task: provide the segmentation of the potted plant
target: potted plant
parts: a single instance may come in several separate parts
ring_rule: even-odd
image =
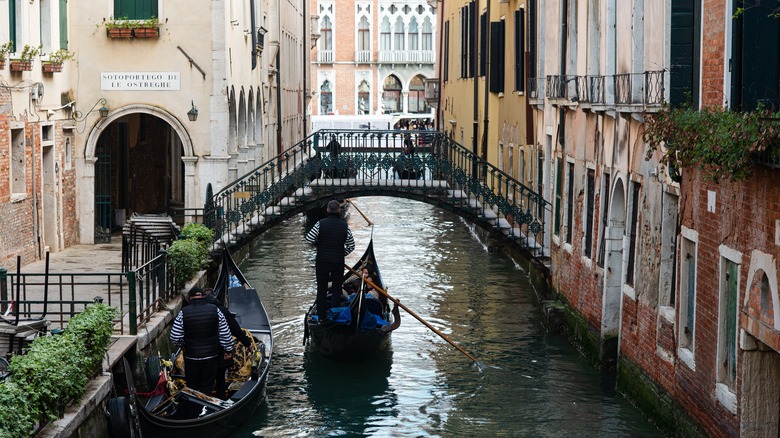
[[[35,46],[25,45],[23,49],[17,58],[12,58],[10,61],[10,71],[32,71],[32,59],[39,54],[42,47],[41,45]]]
[[[137,38],[159,38],[159,21],[156,17],[152,17],[144,20],[133,20],[133,36]]]
[[[130,20],[126,17],[122,17],[115,20],[112,16],[111,20],[105,21],[104,25],[106,29],[107,37],[110,38],[132,38],[132,29],[135,21]]]
[[[7,43],[0,45],[0,69],[4,68],[7,55],[13,50],[13,41],[12,41],[7,42]]]
[[[68,51],[67,49],[61,48],[49,54],[48,59],[42,62],[42,71],[48,73],[58,72],[62,71],[62,65],[65,60],[71,59],[75,57],[75,52]]]

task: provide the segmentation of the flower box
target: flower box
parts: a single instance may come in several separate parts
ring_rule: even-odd
[[[61,72],[63,67],[63,63],[49,62],[43,62],[42,65],[42,70],[44,73],[48,73]]]
[[[140,28],[133,28],[133,36],[137,38],[159,38],[159,28],[155,27],[142,27]]]
[[[131,28],[106,28],[107,38],[130,38],[133,36],[133,32]]]
[[[13,71],[31,71],[32,69],[32,61],[15,60],[11,60],[10,63],[10,70]]]

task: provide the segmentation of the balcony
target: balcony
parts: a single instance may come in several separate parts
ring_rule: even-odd
[[[371,63],[372,59],[370,50],[356,50],[355,53],[354,57],[356,65],[357,64],[367,64]]]
[[[379,50],[379,63],[392,64],[435,64],[435,53],[431,50],[413,50],[409,51],[403,50]]]
[[[578,76],[576,83],[576,95],[571,97],[571,101],[583,104],[603,104],[605,96],[605,76]]]
[[[665,71],[646,71],[642,73],[616,74],[614,78],[615,105],[634,107],[644,110],[651,109],[659,109],[665,97],[664,77]]]
[[[438,104],[440,86],[440,82],[438,78],[427,78],[424,83],[425,89],[425,99],[428,105],[432,107],[436,108]]]
[[[544,99],[545,93],[545,78],[528,78],[528,95],[529,99],[534,100],[530,103],[540,103]]]
[[[323,64],[332,64],[334,61],[334,51],[332,50],[318,50],[317,53],[317,59],[318,63]]]

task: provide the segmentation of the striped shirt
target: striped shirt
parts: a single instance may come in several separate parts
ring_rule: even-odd
[[[310,244],[315,245],[319,242],[319,236],[320,222],[318,221],[305,236],[305,240]],[[352,235],[351,230],[347,227],[347,238],[345,242],[344,249],[344,254],[345,256],[351,253],[355,248],[355,242]]]
[[[218,334],[220,344],[225,351],[229,352],[233,350],[233,338],[231,334],[224,314],[216,307],[218,318]],[[183,311],[179,311],[175,319],[169,336],[171,341],[175,344],[180,346],[185,345],[185,336],[183,322]],[[212,358],[217,356],[210,356],[208,357],[197,357],[199,358],[190,357],[190,359],[199,360],[203,360]]]

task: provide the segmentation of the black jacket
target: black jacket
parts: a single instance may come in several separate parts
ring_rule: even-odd
[[[338,214],[331,214],[326,218],[319,221],[319,229],[317,249],[317,264],[338,265],[343,265],[345,258],[345,246],[348,236],[348,226],[346,222],[340,218]]]
[[[182,309],[183,315],[183,325],[186,341],[186,355],[189,357],[209,357],[218,355],[220,353],[219,330],[219,321],[216,306],[201,299],[199,300],[194,300],[187,306]]]

